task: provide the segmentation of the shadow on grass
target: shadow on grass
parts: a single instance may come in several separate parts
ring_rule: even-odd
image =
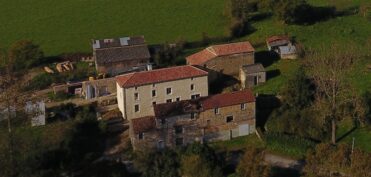
[[[275,70],[270,70],[266,72],[267,80],[269,80],[280,75],[281,73],[279,69],[273,69]]]
[[[281,105],[281,101],[274,95],[266,95],[262,94],[258,96],[256,102],[257,111],[256,116],[256,126],[261,128],[264,132],[265,128],[265,125],[269,118],[272,112]]]
[[[355,126],[350,130],[345,133],[345,134],[338,138],[337,139],[336,141],[338,142],[344,139],[345,138],[357,129],[357,127]]]
[[[268,51],[260,51],[255,53],[255,63],[260,63],[265,67],[267,67],[271,65],[275,62],[279,60],[279,55],[277,53]]]
[[[301,175],[299,171],[295,169],[286,168],[276,167],[272,167],[272,177],[300,177]]]

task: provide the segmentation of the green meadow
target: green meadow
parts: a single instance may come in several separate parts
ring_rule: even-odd
[[[143,0],[68,0],[61,1],[48,0],[0,0],[0,11],[4,14],[0,16],[0,47],[7,47],[15,41],[23,39],[29,39],[40,45],[47,55],[57,55],[62,53],[75,52],[91,52],[90,40],[96,38],[106,38],[136,35],[144,35],[147,41],[152,44],[156,43],[171,42],[179,38],[183,38],[189,41],[200,40],[203,32],[211,36],[221,36],[225,35],[227,21],[223,14],[224,0],[157,0],[153,1]]]

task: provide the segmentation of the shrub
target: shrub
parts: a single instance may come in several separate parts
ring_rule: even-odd
[[[15,43],[10,47],[8,55],[9,55],[9,59],[13,62],[14,62],[14,68],[15,70],[19,70],[28,69],[41,63],[40,59],[43,58],[43,53],[39,46],[32,43],[32,41],[24,40],[22,40]]]

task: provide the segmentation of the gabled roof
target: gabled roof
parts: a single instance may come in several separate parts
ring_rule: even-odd
[[[130,120],[131,122],[132,128],[134,133],[136,134],[145,132],[155,128],[156,126],[155,118],[152,116],[146,116],[148,117],[143,117]]]
[[[128,60],[148,59],[150,58],[150,54],[144,38],[144,36],[137,36],[135,37],[127,37],[108,39],[96,40],[92,40],[92,47],[95,52],[95,57],[97,64],[101,64],[117,62]]]
[[[206,62],[214,58],[221,56],[237,54],[244,53],[254,52],[255,50],[251,44],[247,41],[243,42],[240,42],[227,44],[215,45],[209,47],[201,51],[187,57],[186,58],[188,64],[193,65],[201,65]]]
[[[119,76],[116,77],[116,80],[119,85],[123,88],[131,87],[162,82],[171,81],[189,78],[203,76],[207,76],[208,74],[207,72],[197,68],[193,66],[178,66],[176,67],[172,67],[154,70],[131,73]]]
[[[210,96],[203,100],[202,101],[202,106],[204,110],[212,109],[217,108],[225,107],[235,105],[244,103],[255,102],[255,97],[252,91],[250,90],[241,90],[243,91],[238,91],[234,92],[219,94]]]
[[[269,43],[282,40],[285,41],[289,42],[290,40],[291,39],[287,36],[285,35],[274,35],[276,36],[272,36],[266,39],[266,42]]]
[[[261,72],[265,72],[265,70],[262,64],[258,63],[257,64],[245,65],[242,66],[242,71],[243,69],[244,73],[249,74]]]
[[[166,103],[154,105],[155,118],[162,119],[168,117],[187,114],[193,113],[216,108],[220,108],[230,106],[237,105],[245,103],[255,102],[255,97],[251,90],[244,90],[242,91],[238,91],[229,93],[225,93],[204,97],[199,98],[194,100],[187,100],[176,102]]]

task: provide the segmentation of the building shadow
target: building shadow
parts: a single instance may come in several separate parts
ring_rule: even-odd
[[[210,88],[209,90],[211,94],[216,94],[220,93],[226,88],[230,87],[239,83],[240,83],[237,79],[233,77],[228,75],[222,74],[219,73],[219,74],[216,79],[212,82],[210,84]]]
[[[281,105],[281,101],[274,95],[260,94],[256,99],[256,111],[257,109],[256,116],[256,126],[261,128],[261,130],[265,131],[265,125],[269,118],[272,112]]]
[[[255,53],[255,63],[260,63],[265,67],[267,67],[271,65],[275,62],[279,60],[280,59],[279,55],[275,52],[265,51],[260,51]]]
[[[275,70],[270,70],[266,72],[267,81],[268,80],[269,80],[280,75],[281,75],[281,73],[279,69],[273,69]]]

